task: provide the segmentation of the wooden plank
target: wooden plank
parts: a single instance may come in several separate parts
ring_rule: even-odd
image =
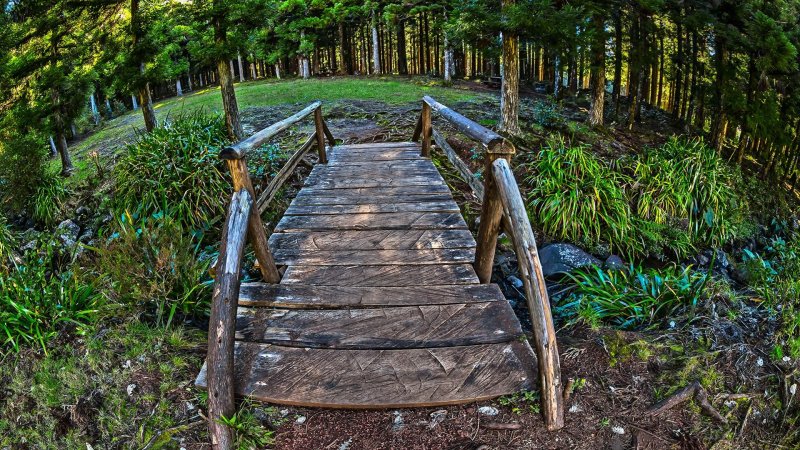
[[[433,349],[378,350],[347,350],[295,348],[237,341],[236,350],[237,363],[235,375],[237,394],[272,403],[301,406],[339,408],[394,408],[432,406],[475,402],[534,388],[536,381],[530,349],[526,342],[514,342]],[[205,387],[205,365],[195,383],[200,387]]]
[[[345,286],[409,286],[463,284],[477,284],[479,281],[470,263],[461,265],[398,265],[394,266],[386,265],[336,266],[289,266],[280,282],[285,284],[298,283],[310,285]]]
[[[326,166],[316,165],[308,176],[311,179],[332,179],[356,177],[363,178],[387,178],[410,177],[419,177],[423,176],[434,177],[441,177],[436,167],[431,164],[427,166],[423,165],[418,165],[410,167],[385,166],[378,163],[368,163],[357,165],[344,165]]]
[[[286,231],[313,230],[363,230],[386,229],[467,229],[466,223],[460,213],[404,212],[402,213],[346,214],[291,216],[284,216],[275,228],[275,232]]]
[[[335,163],[331,162],[323,167],[334,169],[362,169],[366,170],[375,169],[395,169],[412,170],[435,167],[430,160],[419,158],[415,160],[401,160],[369,161],[355,161]],[[323,166],[314,166],[318,168]]]
[[[430,193],[428,194],[388,195],[365,196],[361,195],[355,196],[351,195],[331,196],[326,196],[322,195],[317,197],[309,196],[297,196],[292,202],[291,206],[332,205],[369,205],[385,203],[390,204],[427,202],[445,202],[454,200],[449,193]]]
[[[322,265],[326,266],[335,265],[379,265],[420,264],[424,265],[437,264],[457,264],[474,262],[475,254],[474,249],[468,248],[442,249],[381,250],[295,250],[276,248],[273,254],[276,263],[282,265]]]
[[[416,160],[420,159],[419,150],[413,149],[398,148],[396,149],[388,149],[377,152],[354,152],[350,153],[340,152],[334,154],[330,156],[330,160],[334,162],[355,161],[377,161],[400,160]]]
[[[462,248],[474,248],[476,244],[469,230],[352,230],[344,231],[273,233],[270,237],[270,248],[276,250],[392,250]]]
[[[419,149],[420,145],[414,142],[377,142],[373,143],[346,144],[333,147],[334,151],[339,150],[346,151],[344,150],[375,149],[381,149],[401,147],[407,147]]]
[[[310,310],[239,307],[237,312],[236,335],[237,340],[298,347],[348,349],[385,349],[434,348],[508,342],[519,338],[524,334],[508,302],[485,302],[477,303],[371,308],[345,310],[341,309]]]
[[[431,185],[406,186],[388,187],[343,188],[333,189],[327,189],[312,187],[306,187],[297,193],[297,197],[321,197],[325,196],[329,197],[352,196],[356,196],[366,198],[370,198],[374,196],[400,196],[426,194],[446,194],[451,195],[449,187],[443,184],[435,184]]]
[[[444,181],[439,175],[435,176],[421,176],[374,177],[352,178],[307,178],[304,185],[320,189],[358,188],[375,187],[392,187],[421,185],[425,186],[436,185],[445,185]]]
[[[410,203],[389,203],[377,202],[372,204],[338,205],[290,205],[284,214],[287,215],[319,215],[342,214],[378,213],[401,212],[460,212],[458,205],[452,200],[447,201],[442,201]]]
[[[412,286],[399,287],[349,286],[313,286],[293,284],[243,283],[239,293],[239,305],[265,307],[274,307],[294,309],[322,309],[353,308],[383,306],[409,306],[502,301],[506,301],[498,286],[494,284]]]

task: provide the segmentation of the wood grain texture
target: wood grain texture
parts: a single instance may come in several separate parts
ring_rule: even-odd
[[[453,201],[453,197],[448,193],[424,193],[422,194],[392,195],[379,195],[370,197],[357,195],[325,196],[314,197],[306,196],[298,196],[292,201],[292,205],[300,206],[323,205],[369,205],[385,203],[397,204],[398,203],[437,202]]]
[[[432,129],[432,134],[437,146],[441,149],[451,164],[459,173],[461,177],[470,187],[477,199],[484,199],[484,187],[482,182],[477,178],[475,176],[469,168],[466,163],[463,162],[441,134],[436,129]]]
[[[442,194],[452,195],[447,185],[439,184],[427,185],[387,187],[324,189],[311,187],[305,187],[297,194],[296,198],[311,197],[315,198],[322,197],[340,197],[347,196],[368,199],[379,196],[395,196],[400,197],[408,195],[419,195]]]
[[[310,285],[349,286],[418,286],[448,284],[475,284],[479,282],[471,265],[439,265],[425,266],[421,265],[373,266],[360,265],[356,266],[291,266],[287,268],[281,283],[298,283]]]
[[[351,286],[313,286],[297,284],[287,284],[245,283],[241,285],[239,296],[239,304],[245,306],[273,307],[295,309],[326,309],[388,306],[409,306],[466,303],[498,301],[506,301],[498,286],[494,284],[413,286],[399,287]]]
[[[351,230],[347,231],[332,231],[276,233],[270,236],[270,248],[277,250],[397,250],[422,249],[472,248],[476,245],[471,233],[467,230]]]
[[[237,313],[236,338],[240,340],[297,347],[351,349],[385,349],[434,348],[508,342],[522,337],[522,330],[508,302],[484,302],[477,303],[349,309],[308,310],[240,307]]]
[[[462,216],[458,213],[404,212],[402,213],[344,214],[293,216],[284,216],[275,227],[276,232],[312,230],[374,230],[381,229],[385,230],[408,229],[468,229]]]
[[[226,148],[220,153],[220,157],[224,159],[240,159],[244,157],[248,151],[259,147],[275,136],[314,112],[322,104],[319,102],[314,102],[302,110],[297,113],[271,125],[259,131],[248,138],[232,146]]]
[[[334,150],[346,152],[346,151],[365,150],[373,150],[397,148],[408,148],[419,149],[420,145],[414,142],[375,142],[373,143],[347,144],[334,147]]]
[[[419,201],[415,203],[396,203],[378,202],[366,204],[346,205],[292,205],[286,210],[285,215],[318,215],[341,214],[378,213],[401,212],[459,212],[460,210],[457,204],[452,200],[447,201],[437,201],[431,202]]]
[[[425,176],[404,176],[400,175],[393,177],[383,177],[377,174],[375,177],[355,178],[308,178],[305,182],[305,186],[310,186],[319,189],[365,188],[372,187],[387,187],[410,186],[423,185],[421,186],[439,185],[443,185],[444,181],[441,177]]]
[[[474,402],[531,389],[535,386],[536,376],[531,370],[530,348],[525,342],[515,342],[432,349],[379,350],[346,350],[294,348],[265,344],[237,342],[236,355],[238,362],[235,373],[237,394],[267,402],[301,406],[339,408],[391,408],[433,406]],[[205,387],[205,365],[197,379],[198,386]]]
[[[404,148],[400,147],[396,148],[385,149],[381,151],[365,152],[349,152],[339,151],[332,154],[328,159],[332,162],[337,163],[357,161],[378,161],[401,160],[418,160],[420,157],[418,148]]]
[[[458,264],[474,262],[475,250],[471,248],[437,249],[383,250],[291,250],[278,248],[272,253],[276,263],[282,265],[321,265],[325,266],[336,265],[387,265],[410,264],[420,265],[443,264]]]

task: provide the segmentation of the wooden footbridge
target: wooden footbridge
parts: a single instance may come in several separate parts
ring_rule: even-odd
[[[233,434],[220,418],[233,416],[235,395],[281,404],[339,408],[385,408],[431,406],[471,402],[532,389],[540,389],[545,423],[550,430],[564,425],[559,363],[550,310],[531,228],[509,162],[515,148],[502,137],[425,96],[413,141],[338,146],[324,121],[319,102],[221,152],[231,170],[234,188],[222,239],[212,304],[207,361],[196,382],[209,390],[209,427],[216,448],[231,448]],[[256,200],[243,156],[290,126],[313,114],[316,129]],[[490,283],[496,240],[501,228],[513,238],[533,324],[533,349],[498,285]],[[477,242],[463,219],[448,187],[430,159],[433,140],[483,200]],[[306,153],[316,148],[319,160],[270,237],[259,216]],[[473,175],[431,123],[433,111],[455,130],[476,141],[485,151],[485,187]],[[264,280],[260,282],[240,284],[240,268],[246,240],[252,244]]]

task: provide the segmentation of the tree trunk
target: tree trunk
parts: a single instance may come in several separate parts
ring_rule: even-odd
[[[53,158],[58,154],[58,150],[56,144],[55,144],[53,136],[49,136],[50,153],[49,157],[52,159]]]
[[[95,125],[99,125],[100,120],[100,116],[99,112],[95,98],[95,94],[93,92],[90,96],[90,106],[92,113],[93,118]]]
[[[180,77],[178,77],[176,81],[176,93],[178,97],[183,96],[183,94]]]
[[[619,108],[619,104],[621,93],[622,71],[623,49],[622,11],[618,9],[615,13],[614,17],[615,21],[615,41],[614,64],[614,71],[613,90],[612,95],[614,103],[614,117],[618,117]]]
[[[243,61],[240,52],[237,52],[237,57],[239,74],[240,82],[244,82],[245,80],[244,70]]]
[[[516,35],[508,31],[505,31],[501,34],[503,58],[501,85],[501,130],[513,135],[520,134],[520,129],[518,121],[519,97],[519,40]],[[513,4],[513,0],[503,0],[503,7],[509,7]]]
[[[150,92],[149,83],[145,83],[144,86],[139,89],[138,94],[138,99],[140,103],[146,130],[149,132],[153,130],[157,125],[157,121],[152,102],[152,98]],[[142,71],[144,70],[142,65]]]
[[[134,111],[139,109],[139,108],[136,96],[132,94],[131,93],[132,107],[132,108]]]
[[[138,89],[138,99],[141,106],[144,121],[147,132],[153,131],[157,123],[149,87],[149,83],[142,80]],[[131,23],[132,47],[135,52],[139,45],[139,41],[143,32],[140,26],[141,17],[138,11],[139,7],[139,0],[131,0],[130,15],[131,13]],[[140,74],[145,74],[145,66],[143,61],[138,61]],[[135,102],[134,103],[134,109],[136,109]]]
[[[377,23],[377,19],[375,10],[373,9],[371,13],[371,32],[372,44],[373,70],[373,74],[377,75],[381,74],[380,53],[379,37],[378,32]]]
[[[554,75],[553,79],[554,83],[553,97],[557,100],[559,99],[561,93],[562,83],[561,62],[560,58],[560,54],[556,53],[553,64]]]
[[[277,61],[274,65],[275,73],[277,79],[279,80],[281,79],[280,72],[280,66],[278,62]]]
[[[241,123],[233,82],[233,75],[229,69],[229,62],[233,63],[224,57],[218,57],[217,62],[217,73],[219,80],[227,131],[230,138],[237,142],[243,139],[244,134]],[[216,16],[213,21],[214,23],[215,43],[219,49],[225,47],[227,31],[221,17]]]
[[[718,33],[715,45],[715,64],[716,68],[715,99],[714,109],[716,113],[715,121],[712,130],[711,142],[713,147],[720,153],[724,142],[727,129],[727,121],[724,95],[725,83],[727,82],[726,71],[726,65],[727,49],[724,40]]]
[[[396,32],[397,58],[398,64],[398,73],[401,75],[408,75],[408,66],[406,52],[406,38],[405,29],[406,23],[405,19],[400,19],[397,25]]]
[[[592,24],[594,33],[591,50],[592,55],[590,88],[592,92],[592,104],[589,116],[589,124],[596,127],[602,126],[604,122],[605,80],[605,24],[601,13],[596,13],[592,18]]]

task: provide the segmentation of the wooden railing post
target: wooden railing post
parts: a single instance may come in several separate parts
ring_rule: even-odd
[[[520,192],[513,174],[507,161],[498,158],[492,165],[492,173],[502,205],[509,220],[519,267],[519,272],[523,282],[532,324],[534,341],[537,357],[541,390],[542,410],[546,427],[550,430],[561,429],[564,424],[563,391],[561,380],[560,362],[549,300],[535,239]]]
[[[221,421],[222,417],[231,418],[235,412],[233,375],[234,371],[234,356],[236,311],[240,285],[240,274],[242,257],[252,210],[253,198],[247,190],[243,189],[233,194],[226,221],[224,225],[220,253],[217,262],[216,279],[210,314],[206,372],[208,391],[208,408],[209,430],[213,448],[217,450],[227,450],[235,448],[233,431]]]
[[[316,132],[316,136],[319,156],[319,163],[326,164],[327,162],[327,155],[325,145],[325,135],[322,115],[321,106],[318,106],[314,111],[314,119]]]
[[[510,161],[515,151],[513,144],[502,139],[487,148],[484,165],[484,174],[485,178],[483,199],[477,241],[476,256],[474,266],[475,271],[481,283],[490,283],[497,241],[503,214],[502,206],[495,181],[492,175],[492,165],[496,159],[502,158]]]
[[[268,240],[262,220],[257,208],[253,208],[250,212],[250,219],[248,223],[249,239],[253,246],[262,276],[267,283],[279,283],[281,278],[276,265],[269,249]],[[246,190],[249,194],[251,198],[255,198],[255,193],[244,158],[227,160],[235,191]]]
[[[425,102],[423,102],[421,116],[421,136],[422,140],[421,149],[421,157],[430,157],[432,128],[431,121],[431,107]]]

